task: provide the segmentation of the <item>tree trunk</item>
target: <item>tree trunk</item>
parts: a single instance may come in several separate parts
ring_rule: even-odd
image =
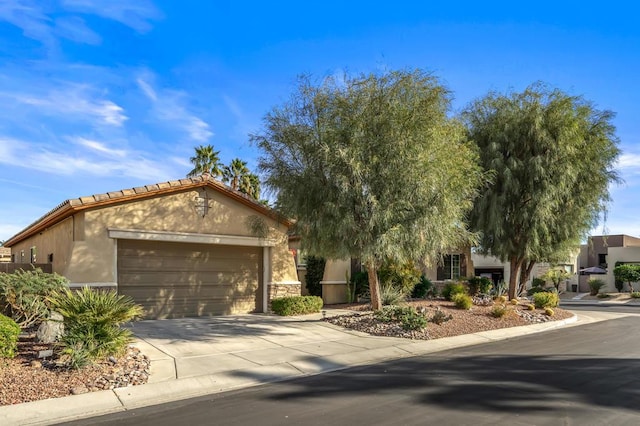
[[[516,296],[517,285],[518,277],[523,260],[514,256],[510,258],[510,273],[508,295],[509,299],[514,299]]]
[[[375,311],[382,310],[382,303],[380,293],[380,286],[377,274],[377,268],[371,265],[367,264],[366,269],[368,274],[368,278],[372,309]]]
[[[535,261],[529,261],[528,263],[525,261],[522,266],[521,270],[519,287],[518,296],[522,295],[526,289],[526,283],[530,276],[531,272],[533,268],[536,263]]]

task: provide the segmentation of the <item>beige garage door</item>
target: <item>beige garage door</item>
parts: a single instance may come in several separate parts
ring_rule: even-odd
[[[169,318],[228,314],[261,311],[262,305],[262,249],[258,247],[248,247],[127,240],[118,240],[118,293],[131,296],[136,302],[144,306],[147,318]]]

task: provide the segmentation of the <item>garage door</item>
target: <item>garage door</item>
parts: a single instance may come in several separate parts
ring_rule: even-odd
[[[174,318],[179,317],[216,315],[262,311],[262,249],[258,247],[249,247],[128,240],[118,240],[118,290],[120,294],[128,295],[144,307],[147,318]]]

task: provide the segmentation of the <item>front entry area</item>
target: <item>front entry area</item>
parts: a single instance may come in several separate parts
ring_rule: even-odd
[[[262,248],[239,246],[119,239],[117,243],[117,265],[118,293],[130,296],[145,308],[145,317],[151,319],[234,314],[262,311],[263,291]]]

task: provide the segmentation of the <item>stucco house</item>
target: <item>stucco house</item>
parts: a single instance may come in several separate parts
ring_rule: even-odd
[[[172,181],[68,200],[57,206],[6,242],[16,256],[15,262],[51,262],[53,271],[69,278],[72,287],[85,286],[114,289],[143,305],[147,318],[159,318],[257,312],[267,312],[271,298],[301,293],[293,257],[289,251],[287,233],[291,223],[267,207],[206,175],[199,177]]]
[[[603,292],[613,292],[617,291],[615,287],[615,277],[613,273],[615,266],[622,264],[640,264],[640,238],[622,234],[617,235],[610,235],[590,236],[586,244],[581,245],[579,260],[579,270],[584,270],[590,268],[600,268],[606,272],[599,274],[588,273],[585,271],[580,273],[580,291],[585,292],[589,292],[588,279],[603,279],[606,283],[606,287],[600,290]],[[623,288],[627,289],[626,284]]]

